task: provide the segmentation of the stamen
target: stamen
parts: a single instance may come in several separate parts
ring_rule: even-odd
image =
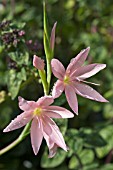
[[[85,83],[94,85],[99,86],[101,85],[96,83],[86,81],[84,80],[80,80],[80,81]]]
[[[33,113],[35,115],[40,116],[42,113],[42,108],[36,108]]]
[[[64,84],[69,84],[70,82],[70,77],[66,75],[65,74],[64,80]]]

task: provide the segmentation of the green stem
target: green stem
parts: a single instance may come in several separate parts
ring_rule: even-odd
[[[45,70],[39,70],[39,74],[41,78],[42,83],[44,91],[44,94],[47,95],[48,95],[49,90],[48,85],[46,78]]]
[[[51,76],[51,67],[50,60],[47,59],[47,78],[48,86],[48,90],[50,88]]]
[[[5,148],[0,150],[0,156],[7,152],[13,148],[21,142],[29,133],[28,132],[30,128],[31,124],[31,122],[29,122],[25,127],[24,129],[18,138],[6,147]]]

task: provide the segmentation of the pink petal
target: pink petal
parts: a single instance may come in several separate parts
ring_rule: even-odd
[[[56,21],[52,29],[51,33],[50,42],[50,46],[52,50],[54,50],[55,38],[55,34],[56,26],[57,22]]]
[[[56,59],[52,59],[51,63],[52,71],[54,75],[54,76],[61,80],[63,80],[63,78],[65,74],[65,69],[61,62],[60,61]]]
[[[48,120],[48,116],[47,115],[43,115],[42,119],[43,129],[45,133],[49,136],[51,135],[52,131],[51,127],[49,125]]]
[[[88,55],[90,48],[89,46],[88,48],[87,48],[83,50],[74,58],[73,58],[67,68],[66,72],[72,74],[75,70],[83,65]]]
[[[64,86],[62,81],[58,80],[57,80],[53,88],[52,93],[53,98],[57,98],[61,95],[64,90]]]
[[[48,148],[51,149],[54,145],[54,143],[49,136],[50,135],[46,135],[48,134],[43,131],[43,135],[46,141]]]
[[[45,66],[44,60],[39,57],[35,55],[33,57],[33,66],[40,70],[44,70],[44,66]]]
[[[86,98],[88,98],[92,100],[95,100],[101,102],[109,102],[96,91],[91,87],[87,85],[82,83],[76,82],[75,85],[76,93]]]
[[[52,158],[56,155],[56,154],[58,146],[55,144],[54,145],[50,150],[49,148],[49,156],[47,157]]]
[[[106,66],[106,64],[92,64],[78,68],[75,72],[73,76],[75,76],[81,79],[85,79],[90,77],[94,75],[100,71],[101,70],[105,68]]]
[[[74,88],[71,86],[66,86],[65,88],[65,92],[67,100],[69,104],[69,105],[74,112],[78,115],[78,103],[76,94]]]
[[[51,96],[46,96],[39,98],[37,102],[36,101],[37,105],[42,106],[47,106],[53,103],[54,101],[53,97]]]
[[[43,136],[41,125],[41,123],[38,119],[34,118],[31,125],[31,142],[33,150],[35,155],[37,155],[38,152],[40,148],[42,142]]]
[[[29,111],[30,112],[26,111],[28,112],[24,112],[18,116],[16,116],[18,117],[11,121],[11,122],[3,131],[3,132],[7,132],[12,131],[16,129],[18,129],[26,125],[27,123],[31,121],[32,117],[32,113]]]
[[[48,117],[46,117],[46,124],[44,128],[44,131],[46,134],[45,129],[49,126],[51,128],[52,132],[53,133],[49,134],[49,136],[53,142],[57,144],[58,146],[62,148],[66,151],[67,151],[67,148],[63,137],[58,127],[53,120],[52,120]]]
[[[21,110],[26,111],[34,110],[36,106],[36,102],[32,101],[28,101],[23,98],[19,96],[18,98],[19,102],[19,106]]]
[[[57,114],[57,113],[50,110],[44,110],[44,114],[49,117],[54,118],[61,118],[63,117],[59,114]]]
[[[55,156],[57,149],[58,146],[55,144],[47,134],[43,132],[44,137],[46,141],[47,145],[49,149],[49,158],[51,158]]]
[[[56,106],[48,106],[45,111],[46,111],[47,116],[54,118],[70,118],[74,117],[74,114],[68,110],[62,107]]]

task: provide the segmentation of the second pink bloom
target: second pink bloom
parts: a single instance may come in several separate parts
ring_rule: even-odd
[[[72,113],[66,109],[58,106],[50,106],[54,101],[53,97],[49,96],[43,96],[45,97],[41,97],[37,102],[31,101],[27,101],[21,97],[19,97],[19,105],[20,109],[24,111],[23,113],[18,116],[13,120],[11,122],[4,130],[3,132],[8,132],[22,127],[32,120],[31,127],[31,133],[30,131],[31,137],[31,142],[34,153],[37,154],[40,148],[40,146],[42,142],[43,137],[45,138],[47,145],[49,149],[49,157],[53,157],[56,153],[57,147],[60,147],[66,151],[67,151],[67,147],[65,143],[64,139],[58,127],[54,121],[50,118],[70,118],[74,116],[73,113]]]
[[[85,82],[84,79],[88,78],[94,75],[107,66],[104,64],[92,64],[84,66],[83,65],[88,55],[90,48],[88,47],[79,53],[76,57],[72,59],[68,66],[66,70],[60,61],[56,59],[52,59],[51,65],[52,67],[52,71],[55,77],[59,78],[58,79],[53,88],[52,95],[55,98],[59,97],[62,93],[64,91],[65,91],[66,97],[69,104],[72,110],[77,114],[78,114],[78,103],[76,94],[80,95],[86,98],[87,98],[101,102],[107,102],[107,100],[103,97],[96,91],[91,87],[88,85],[83,82]]]

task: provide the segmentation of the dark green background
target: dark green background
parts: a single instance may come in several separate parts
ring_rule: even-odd
[[[78,97],[79,105],[79,115],[68,121],[64,120],[55,120],[59,126],[65,138],[66,142],[70,149],[70,150],[67,154],[59,148],[57,156],[52,159],[48,159],[46,145],[44,140],[37,157],[34,155],[30,143],[30,137],[28,137],[19,145],[7,153],[0,157],[0,170],[28,170],[26,169],[34,170],[49,169],[66,170],[71,169],[82,170],[113,170],[113,164],[112,153],[113,151],[113,0],[50,0],[46,1],[47,6],[47,10],[50,28],[50,31],[55,21],[57,20],[55,53],[54,57],[59,59],[66,67],[71,59],[71,58],[75,57],[78,52],[89,46],[91,47],[90,53],[86,63],[103,63],[107,64],[107,68],[88,80],[102,85],[94,88],[110,101],[109,103],[101,103],[93,101],[80,97]],[[2,131],[10,121],[12,119],[22,112],[18,107],[18,96],[20,95],[28,100],[36,100],[43,95],[43,91],[37,71],[32,65],[32,59],[34,54],[35,54],[44,58],[43,39],[43,5],[41,0],[16,0],[18,1],[0,0],[0,20],[2,25],[0,25],[0,104],[0,149],[6,146],[11,142],[18,137],[22,129],[17,130],[6,134],[2,132]],[[58,99],[56,99],[55,104],[63,106],[70,109],[67,103],[64,94]],[[16,31],[25,30],[25,36],[20,37],[14,32]],[[10,24],[3,26],[3,21],[10,20]],[[56,80],[52,75],[51,89]],[[8,37],[6,39],[6,33]]]

